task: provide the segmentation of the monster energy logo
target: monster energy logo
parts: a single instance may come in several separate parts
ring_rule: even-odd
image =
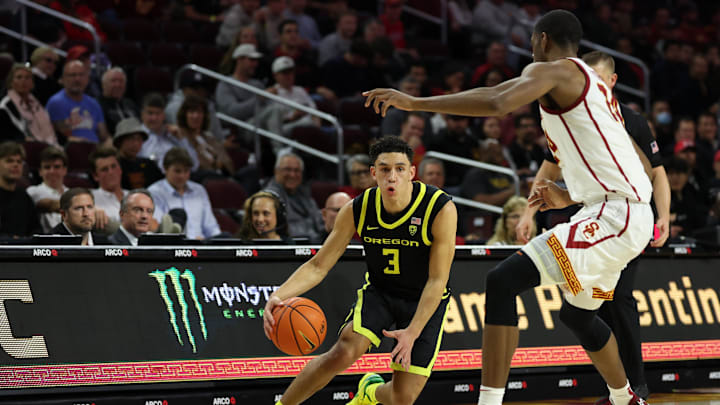
[[[176,267],[172,267],[163,271],[156,270],[148,274],[157,281],[160,289],[160,294],[166,306],[170,318],[170,322],[176,335],[180,345],[184,347],[184,342],[180,333],[174,304],[168,292],[168,284],[166,280],[169,278],[171,284],[179,305],[183,324],[190,343],[193,349],[193,353],[197,353],[197,348],[195,338],[191,329],[189,318],[189,306],[186,299],[186,294],[183,290],[183,285],[180,279],[185,279],[187,282],[190,296],[199,317],[203,338],[207,341],[207,330],[203,313],[203,309],[196,292],[196,279],[192,271],[187,269],[181,273]]]

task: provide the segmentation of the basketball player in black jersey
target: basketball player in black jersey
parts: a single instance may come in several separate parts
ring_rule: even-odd
[[[342,255],[356,231],[363,241],[368,269],[365,282],[357,292],[357,300],[350,312],[335,345],[326,353],[310,361],[290,385],[276,405],[293,405],[301,403],[327,384],[333,377],[350,366],[373,345],[378,346],[383,335],[397,340],[391,354],[393,379],[385,384],[378,374],[366,374],[360,381],[358,391],[349,404],[412,404],[420,394],[429,376],[440,346],[443,324],[449,299],[448,279],[455,248],[457,211],[449,196],[437,188],[413,181],[416,169],[412,164],[413,150],[398,137],[385,137],[370,148],[371,173],[379,186],[367,190],[341,208],[332,231],[322,248],[313,258],[298,268],[269,299],[264,311],[264,329],[268,338],[274,325],[272,310],[286,299],[303,294],[321,282]],[[397,330],[387,331],[395,323]]]

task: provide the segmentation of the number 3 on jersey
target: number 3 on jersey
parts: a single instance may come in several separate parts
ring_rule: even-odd
[[[399,257],[399,249],[394,249],[384,248],[382,252],[384,256],[390,256],[388,262],[389,266],[385,267],[384,272],[386,274],[400,274]]]

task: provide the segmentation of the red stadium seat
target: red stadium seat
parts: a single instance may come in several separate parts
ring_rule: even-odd
[[[360,153],[368,153],[370,134],[360,126],[353,125],[343,127],[343,131],[344,149],[345,153],[355,154]]]
[[[171,43],[153,43],[150,47],[149,52],[150,62],[152,66],[161,67],[177,68],[189,62],[186,54],[178,45]]]
[[[96,187],[90,179],[85,173],[72,172],[68,173],[64,179],[64,185],[69,188],[80,187],[91,189]]]
[[[96,148],[97,144],[86,142],[69,142],[65,148],[66,153],[68,157],[68,171],[73,172],[86,172],[90,169],[89,156]]]
[[[341,100],[339,104],[339,117],[343,125],[361,125],[366,127],[377,126],[380,124],[380,115],[375,113],[372,108],[366,108],[364,105],[364,99],[356,98],[347,98]]]
[[[157,41],[161,38],[155,24],[150,21],[142,19],[130,19],[123,22],[123,27],[124,39],[128,41],[136,41],[145,43],[150,42]]]
[[[140,66],[146,64],[146,57],[140,46],[136,42],[116,41],[108,41],[105,46],[108,57],[113,65],[118,65],[126,68],[130,66]]]
[[[213,213],[217,221],[221,231],[231,233],[229,234],[233,235],[239,230],[240,226],[228,213],[221,209],[214,208]]]
[[[223,50],[213,45],[203,44],[192,44],[190,47],[190,59],[192,63],[214,70],[217,70],[224,54]]]
[[[243,148],[237,147],[231,148],[224,148],[233,162],[235,170],[237,170],[246,166],[248,162],[249,156],[249,152]]]
[[[138,67],[135,71],[134,83],[135,85],[135,95],[138,100],[146,93],[155,91],[163,94],[167,94],[173,91],[173,76],[167,71],[163,69],[154,67]]]
[[[32,141],[27,141],[22,144],[25,150],[26,157],[25,161],[29,169],[32,171],[39,169],[40,165],[40,154],[43,150],[49,146],[49,145],[42,142]]]
[[[238,183],[232,180],[226,179],[206,179],[203,184],[206,189],[212,205],[213,209],[240,210],[243,208],[243,204],[247,196],[245,189]]]
[[[328,197],[335,192],[337,192],[339,188],[338,184],[336,182],[328,181],[314,181],[310,183],[311,194],[316,203],[319,208],[323,208]]]
[[[199,39],[195,29],[191,23],[186,21],[170,21],[165,23],[163,29],[163,37],[166,42],[173,42],[182,43],[197,42]]]
[[[328,134],[320,128],[316,126],[301,126],[293,128],[291,135],[291,138],[305,145],[322,151],[331,154],[337,154],[337,136],[334,134]]]

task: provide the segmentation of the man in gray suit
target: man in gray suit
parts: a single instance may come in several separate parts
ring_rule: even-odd
[[[120,227],[114,234],[109,237],[110,242],[115,245],[137,246],[139,236],[152,230],[157,228],[157,223],[153,217],[155,207],[153,199],[150,193],[144,189],[135,189],[127,193],[121,202],[120,213]]]

